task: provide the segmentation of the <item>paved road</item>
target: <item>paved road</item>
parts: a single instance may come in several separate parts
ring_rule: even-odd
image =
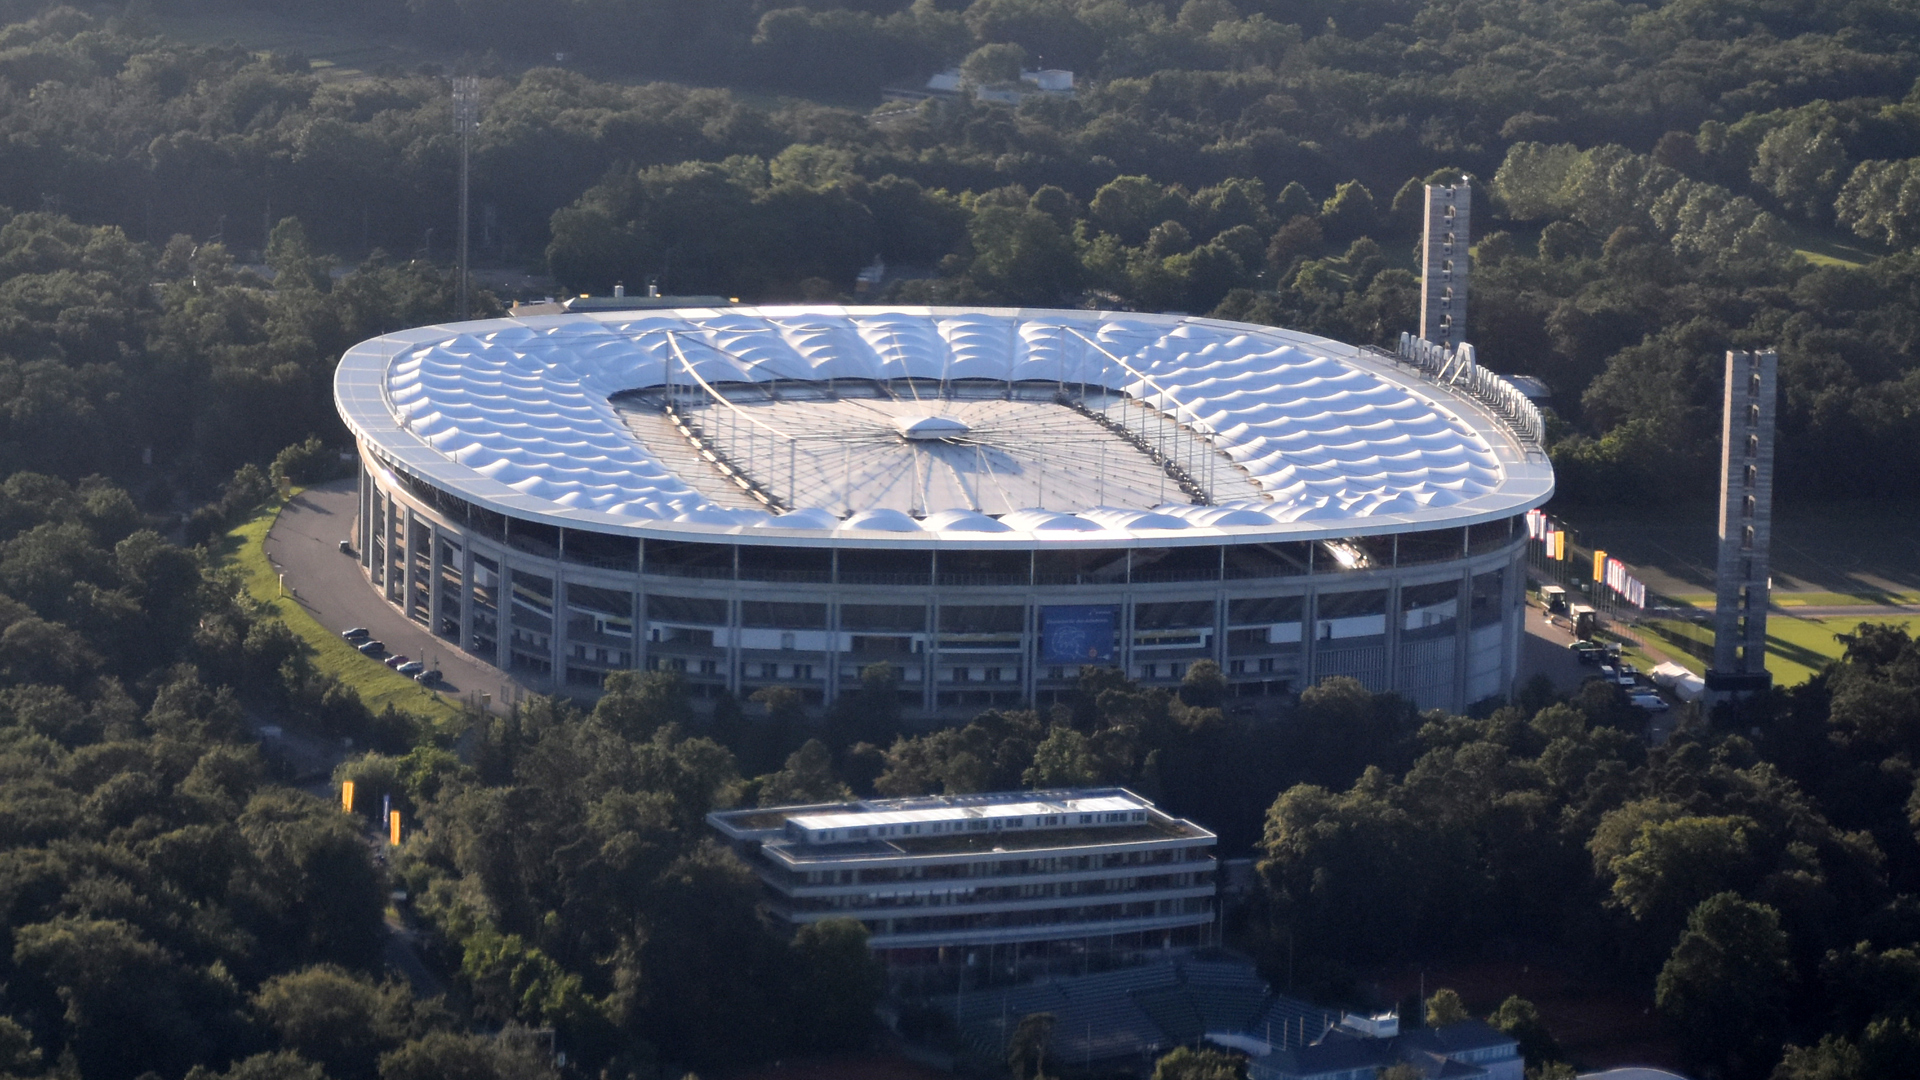
[[[1577,656],[1567,647],[1573,640],[1569,633],[1548,623],[1543,611],[1528,604],[1525,613],[1526,635],[1522,643],[1519,676],[1516,686],[1523,687],[1536,675],[1546,675],[1558,691],[1570,694],[1578,690],[1584,679],[1595,674],[1594,669],[1580,664]]]
[[[386,603],[362,573],[357,559],[338,550],[340,541],[349,538],[357,505],[355,480],[344,480],[308,488],[285,506],[266,538],[265,551],[296,599],[324,627],[336,631],[364,625],[394,653],[402,653],[442,669],[447,696],[458,700],[471,693],[491,693],[494,709],[531,692],[506,673],[455,648],[452,642],[436,637]]]
[[[1869,622],[1879,619],[1895,616],[1920,614],[1920,605],[1877,605],[1813,606],[1783,605],[1776,603],[1770,609],[1770,613],[1802,618],[1854,618]]]

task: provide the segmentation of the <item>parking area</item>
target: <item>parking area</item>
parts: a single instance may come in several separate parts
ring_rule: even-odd
[[[453,647],[454,643],[437,637],[384,601],[362,574],[357,559],[338,550],[341,541],[350,537],[356,508],[355,482],[349,479],[308,488],[286,504],[266,538],[264,550],[299,603],[323,626],[336,633],[351,627],[365,627],[392,652],[413,657],[442,672],[445,684],[440,688],[451,698],[477,700],[479,694],[488,694],[496,710],[533,692],[501,670]],[[369,657],[367,664],[381,662]]]
[[[1584,680],[1602,675],[1602,662],[1582,663],[1579,652],[1572,648],[1576,638],[1565,626],[1567,619],[1551,620],[1546,612],[1530,603],[1526,610],[1527,633],[1522,650],[1520,681],[1522,685],[1537,675],[1545,674],[1559,692],[1570,694],[1578,690]],[[1652,694],[1667,705],[1666,709],[1649,709],[1648,740],[1655,745],[1662,744],[1674,729],[1682,703],[1670,693],[1653,686],[1642,671],[1633,692]]]

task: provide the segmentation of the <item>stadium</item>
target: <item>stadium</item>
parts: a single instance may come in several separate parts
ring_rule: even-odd
[[[1451,710],[1512,690],[1522,635],[1524,515],[1553,492],[1538,413],[1506,382],[1474,365],[1470,346],[1447,350],[1410,337],[1396,354],[1271,327],[1173,315],[1057,310],[713,306],[572,312],[424,327],[369,340],[348,352],[336,372],[336,403],[360,450],[359,511],[353,545],[371,584],[415,622],[533,687],[591,697],[616,669],[674,669],[703,698],[787,685],[818,705],[860,686],[862,669],[888,661],[907,713],[927,720],[1051,700],[1073,689],[1082,664],[1117,666],[1146,685],[1177,686],[1195,661],[1216,660],[1236,698],[1282,697],[1335,674]]]

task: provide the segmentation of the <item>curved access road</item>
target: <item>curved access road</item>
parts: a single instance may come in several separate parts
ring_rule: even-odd
[[[495,711],[536,691],[501,670],[454,647],[454,643],[434,635],[386,602],[362,573],[356,557],[339,552],[339,542],[350,537],[357,508],[356,485],[352,479],[308,487],[285,505],[265,538],[265,554],[284,578],[290,594],[324,627],[335,632],[352,627],[366,627],[394,653],[402,653],[441,669],[445,682],[442,688],[452,698],[478,700],[478,694],[489,694]]]

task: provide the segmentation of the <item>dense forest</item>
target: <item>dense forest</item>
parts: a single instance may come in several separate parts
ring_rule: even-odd
[[[1782,350],[1782,493],[1878,495],[1920,484],[1916,327],[1920,325],[1920,13],[1897,1],[1682,0],[1664,4],[1239,0],[991,0],[775,7],[764,0],[682,4],[335,0],[307,10],[467,49],[484,99],[474,143],[475,244],[481,263],[551,273],[569,290],[607,292],[616,281],[756,300],[851,299],[854,273],[879,256],[893,271],[879,298],[911,302],[1069,304],[1217,313],[1364,341],[1391,341],[1412,319],[1418,182],[1464,176],[1476,180],[1476,265],[1468,335],[1495,369],[1539,375],[1553,388],[1562,494],[1588,500],[1690,497],[1709,487],[1719,353],[1729,345]],[[171,12],[245,12],[241,0],[147,0],[123,12],[56,9],[0,31],[0,204],[109,227],[155,254],[181,234],[260,264],[277,221],[297,217],[317,252],[443,265],[452,252],[456,148],[446,71],[422,69],[325,80],[297,56],[168,44],[145,25]],[[954,63],[983,86],[1035,65],[1075,70],[1073,96],[1033,93],[1011,106],[971,97],[883,104],[879,93]],[[159,298],[121,294],[137,312]]]
[[[342,350],[371,334],[451,317],[455,140],[446,75],[482,76],[473,176],[478,261],[602,293],[617,281],[769,301],[852,299],[856,271],[884,259],[883,301],[1084,305],[1210,313],[1383,343],[1413,324],[1419,184],[1470,177],[1478,222],[1470,333],[1490,367],[1542,376],[1555,390],[1555,460],[1568,498],[1695,498],[1708,489],[1724,348],[1780,347],[1785,493],[1914,494],[1920,463],[1920,10],[1896,0],[1431,0],[1030,0],[809,2],[315,0],[310,14],[458,44],[467,64],[328,79],[301,57],[168,42],[151,25],[169,14],[246,13],[247,3],[158,0],[86,11],[13,0],[0,14],[0,373],[0,1075],[121,1080],[551,1076],[550,1036],[568,1075],[657,1078],[867,1044],[879,982],[854,923],[782,938],[764,916],[751,875],[706,834],[708,808],[833,797],[1123,782],[1217,831],[1228,854],[1254,854],[1261,886],[1233,941],[1325,1002],[1367,1005],[1363,972],[1383,962],[1537,954],[1653,1008],[1704,1077],[1847,1080],[1920,1074],[1920,644],[1868,627],[1820,678],[1646,747],[1637,712],[1597,681],[1567,700],[1538,685],[1482,716],[1448,717],[1332,680],[1274,721],[1223,714],[1217,673],[1198,664],[1177,696],[1090,669],[1070,707],[986,713],[952,730],[906,730],[885,668],[823,717],[783,690],[696,711],[671,676],[618,676],[591,709],[557,699],[482,718],[459,740],[401,712],[371,713],[220,565],[217,537],[270,501],[274,475],[317,481],[338,465],[329,377]],[[356,748],[334,776],[403,809],[410,835],[391,855],[333,801],[298,788],[257,749],[265,725]],[[880,92],[957,64],[976,87],[1040,66],[1074,70],[1076,94],[883,102]],[[428,981],[390,975],[392,891],[406,892]],[[1522,1002],[1494,1018],[1520,1031],[1539,1074],[1565,1073]]]

